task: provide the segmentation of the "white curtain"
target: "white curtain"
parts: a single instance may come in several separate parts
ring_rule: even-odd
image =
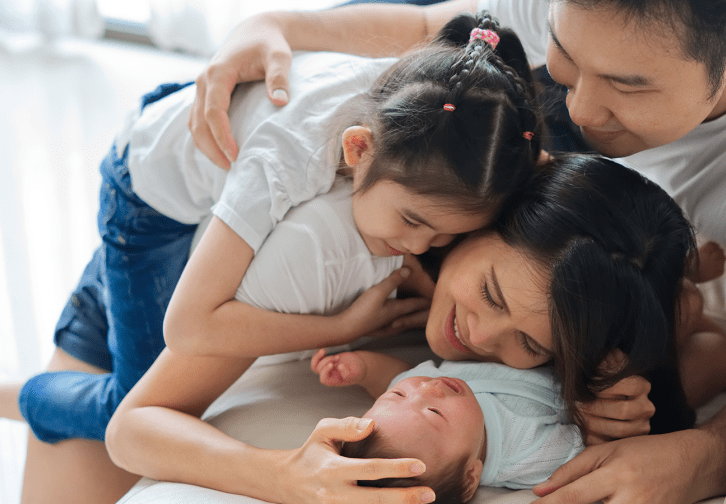
[[[87,38],[98,38],[103,34],[104,26],[102,18],[99,14],[96,0],[1,0],[0,5],[0,27],[9,30],[34,32],[39,33],[51,39],[63,36],[72,35]]]

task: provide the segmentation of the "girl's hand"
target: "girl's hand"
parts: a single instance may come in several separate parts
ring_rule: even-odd
[[[426,504],[432,502],[435,496],[432,490],[426,487],[396,488],[370,488],[357,486],[357,480],[376,480],[385,478],[417,476],[424,472],[425,466],[421,461],[414,459],[350,459],[339,455],[342,441],[355,441],[365,438],[373,431],[373,420],[349,417],[345,419],[325,419],[320,421],[308,440],[301,448],[289,451],[276,472],[279,478],[276,486],[280,493],[278,502],[285,504],[366,504],[373,502],[380,504]]]
[[[273,15],[262,14],[243,21],[233,30],[222,47],[214,56],[209,64],[197,79],[196,98],[192,108],[188,125],[191,131],[195,145],[218,166],[227,170],[238,155],[238,147],[232,135],[228,114],[232,91],[238,83],[265,79],[269,99],[276,105],[283,106],[288,102],[289,74],[292,57],[291,49]]]
[[[387,278],[361,295],[350,307],[340,314],[342,328],[353,336],[346,342],[351,342],[365,335],[385,337],[401,333],[405,330],[416,327],[425,327],[426,317],[431,300],[426,298],[388,299],[389,295],[403,282],[410,276],[410,270],[405,267],[393,273]]]
[[[320,349],[311,359],[311,370],[320,376],[320,382],[325,385],[331,387],[349,386],[359,384],[364,378],[366,374],[366,368],[365,361],[355,352],[345,352],[325,357],[325,349]]]

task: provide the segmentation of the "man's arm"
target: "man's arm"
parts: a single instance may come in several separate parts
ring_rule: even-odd
[[[233,30],[223,46],[197,80],[197,95],[190,117],[189,124],[195,143],[215,164],[228,169],[232,160],[236,159],[238,148],[232,136],[227,113],[233,88],[239,83],[265,79],[268,95],[275,105],[285,105],[288,100],[291,50],[324,50],[372,56],[386,56],[397,55],[435,35],[443,25],[456,15],[463,12],[476,12],[477,0],[452,0],[424,7],[410,5],[376,4],[354,5],[316,12],[273,12],[261,14],[243,21]]]
[[[612,504],[691,504],[703,499],[726,494],[726,408],[709,422],[698,428],[661,435],[634,437],[590,447],[581,454],[558,469],[548,481],[533,488],[538,496],[546,496],[534,502],[537,504],[589,504],[602,500]]]

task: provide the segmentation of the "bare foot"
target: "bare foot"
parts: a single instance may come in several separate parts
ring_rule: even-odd
[[[698,262],[696,270],[688,277],[695,283],[701,283],[716,279],[724,274],[724,267],[726,260],[726,255],[720,245],[712,240],[702,245],[698,248]]]

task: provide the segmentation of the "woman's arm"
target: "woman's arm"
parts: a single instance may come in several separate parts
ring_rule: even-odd
[[[362,295],[352,306],[338,315],[330,316],[279,313],[257,308],[233,299],[253,257],[253,249],[221,220],[214,217],[186,267],[176,288],[168,308],[164,323],[165,340],[170,349],[180,354],[223,357],[253,357],[343,344],[351,342],[377,329],[387,326],[402,316],[428,308],[429,300],[418,298],[399,300],[387,298],[406,277],[406,270],[395,272],[388,278]]]
[[[231,161],[237,158],[238,148],[232,135],[227,113],[232,92],[237,83],[265,79],[269,98],[277,105],[285,105],[288,99],[291,50],[324,50],[372,56],[384,56],[397,55],[433,36],[446,22],[461,12],[475,12],[477,0],[452,0],[424,7],[409,5],[376,4],[354,5],[316,12],[269,12],[244,20],[233,30],[223,46],[197,80],[197,95],[190,117],[189,124],[196,145],[218,166],[229,169]]]
[[[322,421],[302,448],[291,450],[264,450],[239,442],[199,419],[204,410],[249,367],[253,359],[231,359],[179,356],[166,349],[122,402],[111,420],[106,433],[107,448],[113,461],[127,471],[161,480],[189,483],[284,504],[363,503],[375,498],[384,503],[396,504],[430,502],[434,500],[429,489],[420,487],[403,489],[382,489],[373,491],[356,487],[356,480],[414,476],[422,471],[422,463],[414,459],[368,460],[347,459],[338,455],[340,441],[360,440],[372,432],[373,425],[355,418]]]

